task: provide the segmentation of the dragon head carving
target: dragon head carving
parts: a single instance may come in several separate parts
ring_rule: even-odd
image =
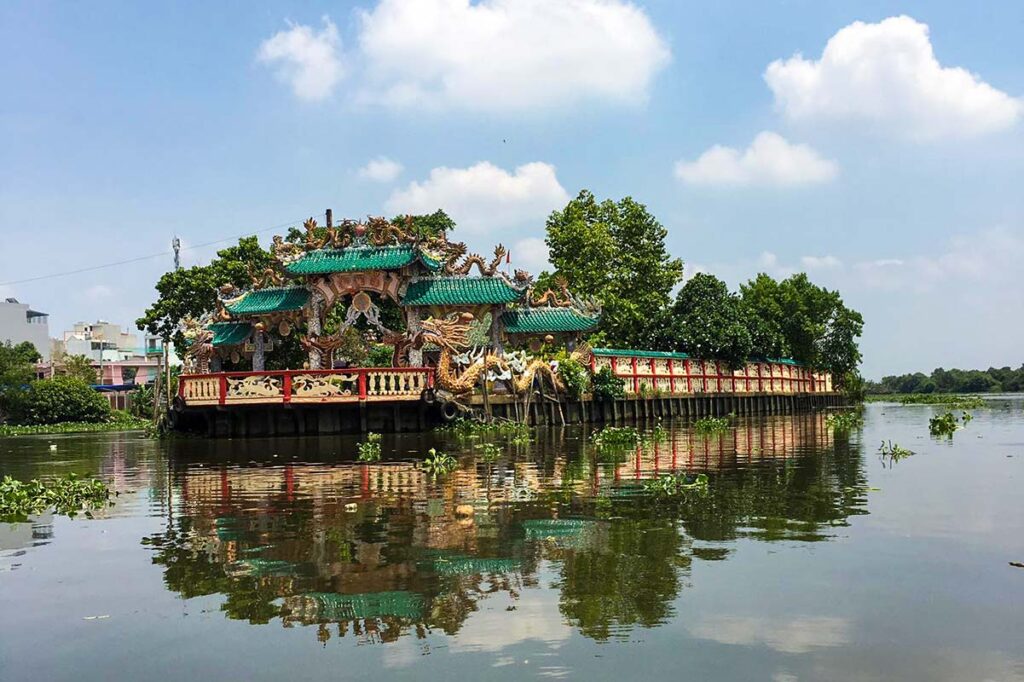
[[[456,352],[469,346],[469,327],[474,317],[469,313],[455,314],[440,319],[431,317],[421,322],[422,341],[426,343],[432,343],[450,351]]]

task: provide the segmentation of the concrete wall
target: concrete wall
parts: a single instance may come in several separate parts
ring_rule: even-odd
[[[9,301],[0,301],[0,342],[10,341],[14,345],[26,341],[33,344],[46,362],[50,359],[51,346],[49,336],[48,317],[33,317],[37,321],[30,322],[29,314],[30,305]]]

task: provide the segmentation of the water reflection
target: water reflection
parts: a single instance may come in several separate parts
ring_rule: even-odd
[[[830,539],[852,514],[865,513],[865,482],[861,451],[844,440],[836,442],[821,416],[807,415],[745,422],[722,436],[702,437],[688,428],[665,426],[654,441],[611,459],[596,452],[582,429],[543,430],[529,447],[508,446],[496,463],[476,458],[472,442],[443,444],[447,452],[461,452],[459,471],[435,480],[407,460],[365,465],[349,461],[344,444],[333,440],[278,441],[256,456],[257,443],[212,453],[208,442],[177,444],[169,455],[170,485],[165,529],[142,540],[163,572],[166,587],[182,596],[223,595],[222,610],[228,617],[262,625],[277,619],[285,627],[308,626],[324,644],[334,636],[362,642],[392,642],[407,634],[423,640],[433,631],[455,634],[485,605],[496,606],[512,630],[539,603],[529,594],[543,585],[558,588],[561,620],[596,640],[628,636],[634,627],[654,627],[668,620],[688,581],[693,560],[727,560],[734,539],[818,541]],[[667,502],[645,496],[641,482],[660,473],[707,471],[712,481],[707,496]],[[736,641],[758,640],[763,626],[732,626]],[[421,450],[426,442],[404,439],[390,444],[398,451]],[[829,627],[830,636],[841,637],[843,628]]]

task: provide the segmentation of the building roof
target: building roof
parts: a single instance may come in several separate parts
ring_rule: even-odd
[[[521,334],[557,332],[582,332],[589,331],[595,328],[600,320],[598,316],[587,316],[572,308],[559,307],[549,308],[525,308],[503,312],[501,319],[506,332],[512,334]]]
[[[415,280],[410,283],[403,298],[402,304],[406,306],[502,304],[521,300],[522,293],[502,277],[432,277]]]
[[[649,351],[642,351],[623,349],[593,348],[592,351],[595,356],[605,356],[628,357],[644,358],[667,359],[687,359],[690,357],[687,353],[679,352]]]
[[[308,301],[310,293],[305,287],[296,286],[292,287],[278,287],[254,290],[246,293],[239,298],[224,304],[227,311],[233,315],[257,315],[297,310],[303,307]]]
[[[440,263],[414,245],[407,244],[394,246],[362,246],[339,249],[321,249],[307,252],[297,260],[285,266],[285,270],[292,275],[316,275],[347,272],[356,272],[380,270],[396,270],[411,264],[419,260],[431,270],[436,270]]]
[[[240,344],[246,340],[250,335],[253,329],[251,324],[247,322],[219,322],[208,325],[208,329],[214,333],[212,344],[214,346],[227,346]]]

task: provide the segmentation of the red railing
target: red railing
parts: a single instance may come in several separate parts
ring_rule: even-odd
[[[434,372],[433,368],[395,368],[389,367],[322,370],[286,370],[255,372],[232,372],[181,375],[179,379],[178,394],[187,406],[200,405],[338,403],[369,401],[397,401],[418,400],[425,389],[433,386]]]
[[[779,362],[751,362],[739,370],[730,370],[720,361],[662,357],[640,357],[604,353],[592,357],[591,369],[595,372],[606,366],[623,381],[626,394],[631,395],[681,395],[701,393],[778,393],[782,394],[832,391],[831,378],[827,373],[815,372],[803,366]]]

